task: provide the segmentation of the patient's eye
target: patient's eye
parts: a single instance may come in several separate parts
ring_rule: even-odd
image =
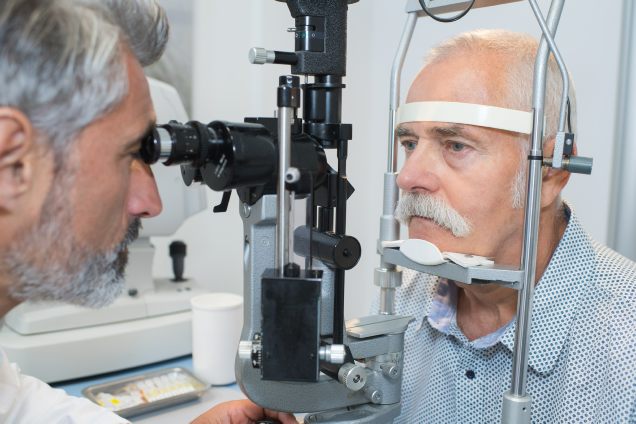
[[[476,155],[477,151],[470,141],[466,142],[453,140],[447,140],[443,142],[443,155],[447,164],[452,167],[462,167],[470,165],[477,156]]]
[[[464,144],[459,142],[456,142],[452,141],[448,143],[448,147],[451,151],[456,152],[461,152],[467,148],[468,147]]]
[[[403,147],[406,153],[410,153],[415,150],[415,149],[417,145],[417,141],[413,140],[401,140],[400,143]]]

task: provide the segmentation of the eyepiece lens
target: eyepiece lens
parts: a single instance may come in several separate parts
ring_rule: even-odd
[[[142,141],[140,151],[140,155],[143,161],[148,164],[154,164],[159,160],[161,151],[161,145],[158,133],[154,127],[146,136]]]

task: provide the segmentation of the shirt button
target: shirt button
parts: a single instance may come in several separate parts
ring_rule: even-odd
[[[475,372],[472,370],[467,370],[465,374],[467,378],[472,380],[473,379],[475,378]]]

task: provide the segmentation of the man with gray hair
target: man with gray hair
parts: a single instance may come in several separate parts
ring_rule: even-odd
[[[164,11],[154,0],[3,0],[0,6],[0,247],[0,318],[20,302],[27,300],[54,300],[94,307],[103,306],[113,301],[123,289],[128,244],[137,237],[141,218],[156,216],[161,210],[161,202],[151,170],[139,157],[140,143],[155,124],[155,114],[143,68],[160,58],[167,42],[168,24]],[[0,423],[128,423],[124,419],[86,400],[69,396],[32,377],[22,375],[0,349]],[[292,416],[266,411],[254,404],[246,404],[245,409],[232,416],[233,422],[249,422],[269,415],[291,423]]]
[[[0,318],[18,303],[27,300],[55,300],[96,307],[112,302],[123,289],[123,273],[127,258],[127,246],[137,235],[141,218],[158,215],[162,208],[152,172],[138,157],[141,140],[156,120],[143,67],[160,58],[167,40],[168,26],[163,10],[153,1],[4,0],[0,7],[0,229]],[[87,400],[71,397],[34,378],[22,375],[0,350],[0,423],[122,423],[127,421]]]
[[[592,240],[570,207],[562,201],[560,195],[570,176],[567,171],[548,168],[543,170],[535,295],[532,314],[527,389],[532,398],[532,421],[537,423],[636,422],[636,265]],[[529,138],[525,129],[499,126],[486,120],[476,125],[453,117],[429,119],[422,114],[402,120],[396,131],[407,156],[397,181],[402,193],[395,216],[408,227],[410,238],[425,239],[437,245],[441,251],[462,252],[492,258],[497,265],[519,266],[522,248],[527,159]],[[396,313],[417,317],[406,335],[401,423],[500,422],[503,393],[510,388],[517,291],[500,285],[468,285],[406,270],[396,298]],[[459,35],[434,49],[410,88],[405,107],[423,110],[434,104],[478,112],[500,107],[512,112],[531,112],[533,69],[538,42],[530,36],[500,30],[481,30]],[[553,155],[562,83],[556,63],[550,60],[546,97],[545,156]],[[570,93],[569,126],[574,127],[576,100],[573,89]]]
[[[533,69],[538,43],[532,37],[507,31],[483,30],[459,35],[434,49],[411,87],[396,130],[407,157],[397,179],[402,192],[395,216],[408,227],[410,238],[429,240],[443,251],[469,253],[494,259],[496,264],[519,267],[521,257],[527,161],[530,126],[513,122],[515,116],[531,117]],[[537,423],[636,422],[636,265],[592,240],[570,207],[559,196],[570,176],[565,170],[545,169],[542,174],[541,209],[537,261],[537,279],[532,316],[527,392],[532,396],[532,421]],[[497,285],[467,285],[404,269],[402,286],[396,293],[396,313],[417,318],[406,332],[403,370],[402,411],[395,423],[500,423],[503,395],[510,387],[517,298],[516,290]],[[551,59],[547,83],[544,152],[549,158],[554,149],[562,82],[556,63]],[[212,415],[229,414],[241,404],[222,404],[198,419],[195,424],[221,423]],[[570,93],[570,126],[574,132],[576,100],[572,89]],[[496,115],[505,119],[489,119]]]

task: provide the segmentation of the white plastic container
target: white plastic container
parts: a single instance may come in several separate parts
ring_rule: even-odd
[[[235,382],[234,364],[243,322],[243,297],[230,293],[207,293],[191,298],[192,314],[192,342],[193,371],[196,376],[207,383],[213,385],[225,385]]]

